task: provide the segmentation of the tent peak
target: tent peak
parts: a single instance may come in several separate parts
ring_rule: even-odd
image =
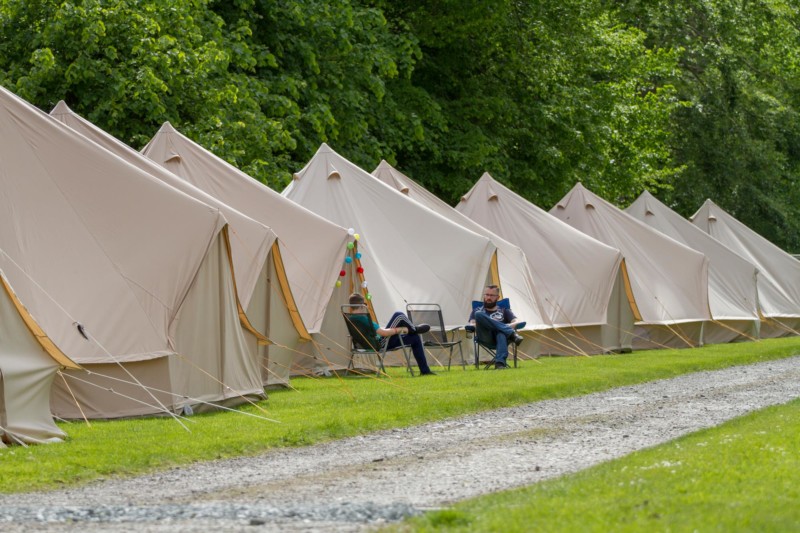
[[[159,132],[177,133],[176,129],[169,121],[165,121],[159,130]]]
[[[55,105],[51,112],[57,114],[64,114],[71,113],[72,111],[63,99]]]
[[[317,154],[328,153],[335,153],[335,152],[327,143],[323,142],[322,142],[319,147],[317,151]]]

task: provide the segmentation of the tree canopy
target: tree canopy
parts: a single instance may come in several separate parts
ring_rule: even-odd
[[[800,120],[797,110],[800,93],[800,9],[788,0],[729,0],[671,1],[543,0],[536,2],[497,0],[148,0],[3,0],[0,9],[0,83],[47,112],[61,99],[92,122],[139,149],[165,121],[262,182],[280,190],[323,142],[370,171],[384,158],[452,204],[486,171],[546,210],[578,181],[623,208],[646,188],[686,216],[709,197],[777,245],[800,250]]]

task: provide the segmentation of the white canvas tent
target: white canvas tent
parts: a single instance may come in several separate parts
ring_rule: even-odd
[[[527,259],[521,249],[456,210],[423,187],[400,172],[384,160],[378,166],[372,173],[375,177],[431,210],[472,231],[488,238],[497,247],[498,269],[502,296],[509,299],[513,304],[513,309],[516,315],[527,322],[526,330],[536,330],[550,328],[550,321],[541,306],[528,265]],[[530,352],[524,347],[525,352]]]
[[[624,211],[630,215],[651,227],[685,245],[704,254],[709,260],[709,304],[713,321],[703,325],[703,344],[728,342],[732,340],[751,340],[758,337],[759,316],[758,307],[757,270],[754,265],[698,228],[662,203],[646,190]]]
[[[797,334],[800,329],[800,262],[743,224],[710,200],[706,200],[702,207],[690,218],[695,225],[732,250],[743,257],[758,268],[758,291],[759,305],[763,320],[760,333],[762,337],[772,337]]]
[[[53,412],[62,417],[114,417],[153,414],[208,402],[241,401],[244,395],[264,395],[257,363],[249,349],[234,288],[225,219],[219,211],[172,188],[132,166],[7,91],[0,88],[0,218],[0,266],[21,301],[55,345],[92,374],[65,371],[70,380],[57,380],[52,399]],[[161,391],[145,390],[142,383]]]
[[[57,371],[62,368],[80,368],[50,341],[13,291],[4,273],[0,269],[0,448],[6,443],[19,443],[26,444],[56,442],[61,441],[66,435],[54,424],[50,409],[50,388]],[[5,253],[0,249],[0,256]]]
[[[286,279],[280,244],[274,232],[267,226],[245,215],[170,172],[150,159],[129,147],[72,111],[62,100],[49,114],[72,129],[150,175],[203,202],[220,210],[228,220],[231,250],[237,293],[245,311],[245,317],[255,329],[280,345],[296,345],[300,339],[311,339],[296,308],[293,296]],[[265,385],[288,382],[288,364],[275,355],[270,359],[270,352],[278,351],[272,344],[261,343],[251,348],[260,352],[262,378]]]
[[[441,305],[447,328],[464,325],[471,308],[471,301],[480,295],[483,286],[491,277],[490,269],[495,259],[495,247],[487,238],[472,232],[423,206],[382,182],[322,144],[310,162],[294,176],[293,181],[283,193],[286,197],[338,224],[353,229],[359,235],[358,246],[364,271],[357,281],[366,281],[377,321],[383,323],[397,310],[404,310],[406,303],[437,303]],[[342,342],[346,334],[339,307],[352,289],[361,290],[356,283],[346,281],[335,293],[336,298],[329,307],[327,337]]]
[[[179,177],[228,205],[273,229],[280,239],[286,282],[290,288],[298,311],[308,332],[312,335],[312,341],[299,344],[294,341],[288,325],[277,323],[270,327],[270,338],[277,343],[270,347],[271,375],[278,375],[284,380],[288,380],[290,372],[300,372],[315,365],[326,366],[327,353],[313,338],[320,330],[346,250],[347,231],[287,199],[234,167],[189,139],[167,123],[163,125],[143,150],[143,154]]]
[[[621,251],[625,258],[630,285],[641,320],[634,339],[634,346],[642,348],[698,346],[701,342],[703,322],[711,319],[708,301],[708,260],[704,255],[670,238],[635,219],[578,184],[550,210],[553,215],[583,232]]]
[[[590,237],[559,220],[515,193],[485,173],[461,200],[456,209],[467,217],[521,248],[527,258],[537,292],[542,299],[545,311],[552,325],[558,329],[543,343],[542,350],[558,354],[595,353],[630,349],[634,316],[625,290],[624,263],[619,251]]]

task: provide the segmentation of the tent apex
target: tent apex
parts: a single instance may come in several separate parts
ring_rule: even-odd
[[[51,113],[62,114],[70,113],[72,111],[63,99],[55,105],[51,112]]]

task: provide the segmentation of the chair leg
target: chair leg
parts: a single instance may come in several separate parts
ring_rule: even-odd
[[[401,340],[401,343],[402,349],[407,365],[407,369],[412,377],[414,377],[414,373],[413,368],[411,363],[411,359],[408,352],[408,349],[404,343],[403,345]]]
[[[474,348],[474,364],[476,369],[480,369],[480,363],[479,359],[480,353],[480,345],[475,341],[473,342]]]
[[[467,366],[463,353],[463,349],[461,344],[460,341],[458,345],[459,349],[462,367],[463,370],[466,370],[466,364]]]

